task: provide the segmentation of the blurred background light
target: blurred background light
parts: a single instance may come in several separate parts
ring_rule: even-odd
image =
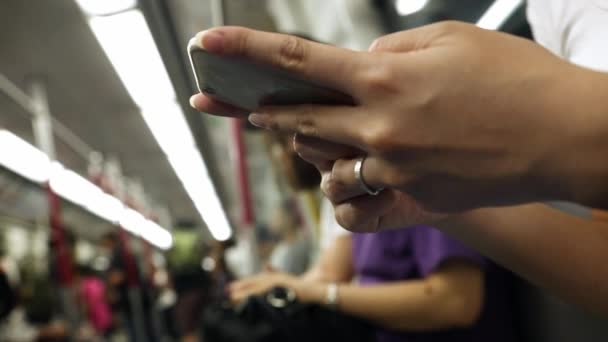
[[[135,103],[139,106],[142,116],[170,163],[193,203],[214,238],[221,241],[229,239],[233,233],[226,214],[200,152],[196,146],[194,138],[181,108],[177,103],[174,89],[147,24],[141,10],[133,9],[128,11],[108,16],[94,16],[89,19],[90,27]]]
[[[51,162],[47,155],[40,150],[9,131],[5,130],[0,130],[0,146],[2,146],[2,150],[0,154],[0,164],[12,171],[28,179],[37,183],[45,183],[48,179],[50,174]]]
[[[498,0],[494,2],[479,20],[476,25],[480,27],[491,30],[495,30],[499,29],[514,12],[517,8],[523,4],[524,0]]]
[[[76,0],[81,9],[85,12],[90,15],[107,15],[124,11],[131,9],[137,5],[137,0]]]
[[[397,0],[395,4],[396,8],[398,14],[402,16],[406,16],[417,12],[421,10],[428,4],[428,0]]]

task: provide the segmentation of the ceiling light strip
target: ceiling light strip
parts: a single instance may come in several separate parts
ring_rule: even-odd
[[[96,216],[113,224],[127,222],[124,228],[136,235],[141,237],[155,246],[162,249],[169,249],[173,243],[172,235],[169,231],[124,205],[120,200],[106,193],[100,188],[85,178],[55,161],[51,161],[46,154],[26,141],[7,130],[0,129],[0,146],[11,146],[0,151],[0,165],[38,184],[49,182],[50,186],[60,197],[73,203],[83,208]]]
[[[479,20],[476,25],[482,28],[491,30],[495,30],[499,29],[524,2],[523,0],[498,0],[494,2]]]
[[[201,151],[198,150],[182,109],[176,102],[176,94],[146,21],[141,11],[135,9],[108,16],[95,16],[88,19],[92,30],[133,100],[140,107],[142,116],[170,163],[193,203],[215,239],[226,240],[231,237],[232,231],[226,214],[202,157]]]

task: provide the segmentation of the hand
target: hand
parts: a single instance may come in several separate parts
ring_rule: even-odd
[[[240,302],[251,296],[262,294],[278,286],[289,288],[295,291],[297,298],[302,302],[313,302],[321,300],[323,292],[323,285],[320,283],[305,281],[299,278],[285,273],[275,272],[265,272],[254,276],[236,281],[229,285],[229,289],[230,297],[233,302]]]
[[[337,222],[346,229],[357,232],[374,232],[389,229],[402,228],[419,224],[432,224],[444,219],[445,215],[427,211],[417,202],[403,191],[392,189],[385,189],[377,196],[369,196],[354,177],[354,169],[355,157],[362,154],[363,152],[348,146],[333,143],[310,137],[295,134],[293,141],[293,147],[300,157],[316,166],[322,176],[321,189],[327,198],[332,202]]]
[[[425,210],[451,212],[486,206],[504,205],[547,199],[581,199],[579,189],[569,179],[583,179],[581,161],[598,159],[577,157],[577,151],[589,151],[589,132],[596,131],[601,115],[590,111],[587,103],[602,103],[606,100],[589,97],[594,87],[606,88],[606,82],[591,81],[591,72],[568,64],[534,43],[498,32],[483,30],[468,24],[446,22],[386,36],[377,40],[367,52],[355,52],[301,40],[294,37],[229,27],[211,30],[202,36],[202,44],[213,53],[239,56],[280,67],[300,76],[349,94],[355,99],[355,106],[333,106],[311,105],[261,107],[249,118],[256,126],[297,133],[357,148],[368,157],[363,172],[369,185],[399,190],[415,199]],[[199,94],[190,102],[201,111],[222,115],[237,114],[234,109]]]

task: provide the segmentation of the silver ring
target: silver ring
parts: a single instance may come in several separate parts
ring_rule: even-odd
[[[382,188],[378,189],[374,189],[367,184],[364,179],[362,173],[363,164],[365,160],[366,156],[362,156],[364,157],[359,157],[356,161],[354,167],[354,172],[356,180],[358,181],[360,185],[369,195],[376,196],[381,193],[384,189]]]

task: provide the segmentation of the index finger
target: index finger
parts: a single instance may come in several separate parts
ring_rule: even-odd
[[[293,75],[333,89],[351,94],[357,82],[353,82],[354,75],[363,62],[360,52],[318,43],[294,36],[260,31],[240,27],[226,26],[199,32],[194,39],[206,50],[214,54],[241,57],[249,59],[255,62],[276,67]]]

